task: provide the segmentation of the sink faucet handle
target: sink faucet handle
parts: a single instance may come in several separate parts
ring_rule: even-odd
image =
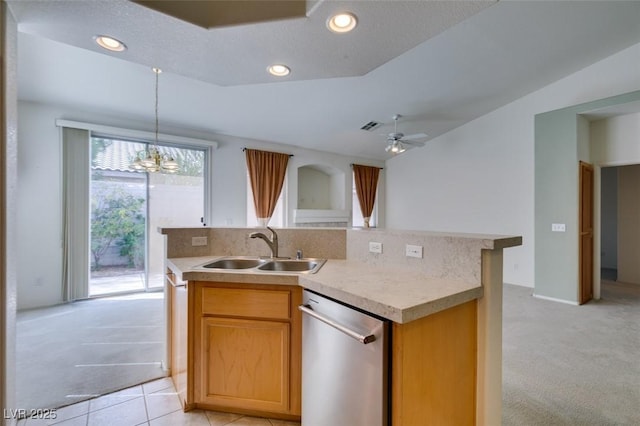
[[[278,240],[278,236],[275,230],[268,226],[265,227],[271,232],[271,241],[274,242],[274,241],[277,242]]]
[[[248,236],[251,238],[259,238],[265,241],[265,242],[269,247],[271,251],[271,258],[278,258],[278,240],[276,232],[270,227],[265,227],[270,230],[272,234],[271,238],[267,237],[264,233],[258,232],[253,232]]]

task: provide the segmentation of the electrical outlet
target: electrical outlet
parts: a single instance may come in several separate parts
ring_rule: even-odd
[[[423,256],[423,248],[422,246],[412,245],[407,244],[405,250],[405,255],[408,257],[422,258]]]
[[[381,254],[382,252],[382,243],[378,242],[369,242],[369,252],[373,253],[377,253]]]
[[[200,237],[192,237],[192,246],[205,246],[208,244],[207,237],[208,236],[202,236]]]
[[[566,230],[566,226],[565,224],[561,224],[556,223],[552,224],[552,232],[565,232]]]

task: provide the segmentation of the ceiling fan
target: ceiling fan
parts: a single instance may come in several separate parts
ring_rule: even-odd
[[[400,114],[396,114],[392,117],[394,121],[394,132],[387,135],[387,146],[384,151],[395,155],[406,151],[407,147],[419,147],[424,146],[424,141],[420,140],[428,137],[428,135],[424,133],[420,133],[409,135],[405,135],[402,133],[397,131],[397,122],[402,117]]]

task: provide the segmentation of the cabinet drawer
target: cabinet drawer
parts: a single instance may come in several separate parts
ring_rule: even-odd
[[[286,290],[281,291],[277,290],[238,289],[226,288],[216,288],[206,287],[202,289],[202,314],[230,316],[237,316],[255,318],[289,319],[291,315],[290,308],[290,292]]]

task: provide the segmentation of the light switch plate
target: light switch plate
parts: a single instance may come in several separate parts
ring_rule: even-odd
[[[566,232],[566,226],[565,224],[561,224],[555,223],[553,224],[552,225],[552,232]]]
[[[382,252],[382,243],[378,242],[369,242],[369,252],[381,254]]]
[[[206,236],[202,236],[200,237],[192,237],[192,246],[206,246],[208,243],[207,238]]]
[[[405,251],[405,255],[408,257],[422,258],[423,256],[423,248],[422,246],[412,245],[407,244],[406,247]]]

